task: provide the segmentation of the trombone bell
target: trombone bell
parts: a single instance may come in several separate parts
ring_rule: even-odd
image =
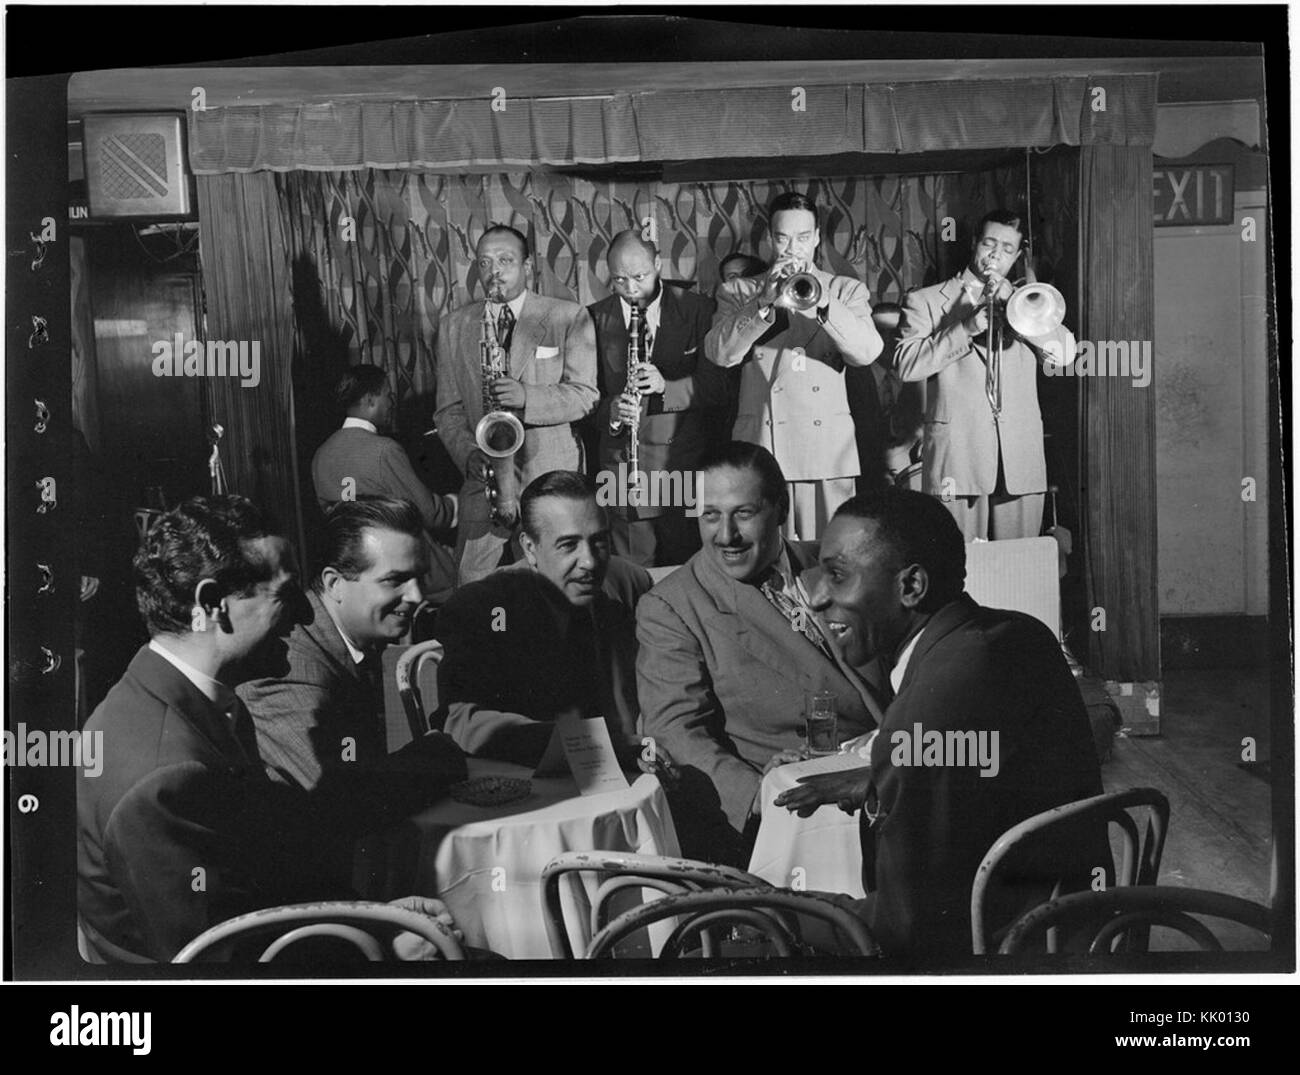
[[[1066,311],[1066,304],[1060,292],[1049,284],[1036,283],[1026,285],[1016,290],[1006,302],[1006,318],[1012,329],[1025,339],[1033,340],[1050,335],[1063,323]]]

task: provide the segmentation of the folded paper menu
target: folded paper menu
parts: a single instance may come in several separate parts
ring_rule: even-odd
[[[590,795],[628,788],[628,782],[619,764],[606,722],[603,718],[583,719],[570,713],[557,717],[550,742],[534,773],[536,777],[555,775],[568,769],[576,780],[581,795]]]

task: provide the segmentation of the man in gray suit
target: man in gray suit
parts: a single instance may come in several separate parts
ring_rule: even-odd
[[[534,276],[527,239],[513,228],[495,224],[485,231],[475,250],[487,301],[469,302],[441,320],[437,339],[438,403],[435,419],[441,438],[466,479],[461,491],[458,554],[460,584],[481,578],[505,561],[516,526],[494,523],[485,491],[489,461],[497,469],[509,468],[507,475],[517,492],[539,475],[554,470],[583,470],[582,443],[572,424],[594,411],[598,401],[594,329],[585,308],[575,303],[546,297],[530,291]],[[484,412],[481,349],[485,311],[508,358],[508,376],[497,377],[489,387],[490,407],[514,412],[524,427],[524,443],[512,458],[492,461],[476,445],[475,429]]]
[[[306,791],[322,811],[355,831],[373,829],[417,809],[466,772],[462,753],[446,736],[432,732],[392,755],[387,754],[383,712],[382,649],[407,634],[413,613],[424,597],[421,582],[426,566],[421,517],[411,503],[387,498],[335,503],[326,510],[327,556],[308,596],[309,611],[288,637],[288,672],[243,683],[237,692],[253,716],[260,758],[275,779]]]
[[[1007,279],[1020,254],[1023,230],[1018,216],[996,209],[981,220],[968,267],[947,282],[908,293],[904,301],[896,357],[898,374],[904,382],[927,382],[923,451],[923,492],[938,496],[956,520],[966,541],[1039,536],[1047,482],[1042,423],[1037,394],[1036,370],[1044,352],[1004,326],[995,325],[994,356],[988,354],[989,299],[1005,299],[1011,292]]]
[[[825,690],[834,693],[841,741],[869,731],[880,719],[880,703],[849,669],[807,603],[807,582],[800,575],[818,562],[815,543],[787,543],[780,534],[788,509],[785,478],[772,455],[761,446],[733,441],[707,453],[701,462],[701,551],[641,599],[638,608],[638,689],[643,729],[680,775],[682,806],[674,805],[674,814],[689,811],[692,828],[709,836],[690,850],[681,831],[684,854],[742,865],[746,862],[761,809],[756,799],[765,768],[800,748],[806,693]]]
[[[343,423],[317,450],[312,461],[313,484],[320,506],[363,497],[387,497],[411,501],[419,512],[429,546],[430,572],[425,581],[427,596],[438,606],[445,602],[456,582],[455,565],[450,546],[457,521],[457,495],[440,496],[431,492],[416,473],[404,448],[389,436],[395,399],[386,371],[372,364],[352,365],[335,387],[335,397],[345,416]]]

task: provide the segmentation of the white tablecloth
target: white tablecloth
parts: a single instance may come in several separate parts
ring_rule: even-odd
[[[581,797],[572,778],[532,779],[529,770],[519,766],[471,759],[469,777],[497,775],[531,778],[534,792],[528,799],[501,807],[476,807],[445,799],[412,818],[406,829],[414,827],[417,845],[413,893],[440,897],[448,906],[468,945],[488,949],[512,959],[553,958],[546,935],[540,880],[541,870],[560,852],[593,850],[675,856],[680,853],[664,791],[655,777],[642,774],[629,789]],[[567,922],[584,922],[586,910],[583,890],[563,880]],[[576,929],[569,932],[576,952],[582,951],[588,938]],[[588,900],[596,887],[596,879],[586,875],[582,878]]]
[[[797,786],[799,777],[860,767],[866,763],[854,754],[837,754],[776,767],[764,778],[761,789],[761,823],[748,869],[752,873],[777,886],[804,890],[846,893],[856,898],[865,896],[861,880],[862,862],[858,814],[848,815],[832,805],[824,805],[808,818],[802,818],[784,808],[771,805],[778,795]]]

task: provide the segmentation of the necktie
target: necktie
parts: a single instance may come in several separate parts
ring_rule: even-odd
[[[508,355],[510,350],[515,319],[513,312],[508,305],[503,305],[500,310],[497,323],[497,337],[502,350]]]
[[[770,603],[790,622],[792,630],[799,632],[831,661],[835,659],[829,643],[818,626],[811,611],[806,608],[797,600],[784,592],[784,580],[778,568],[774,565],[760,582],[760,590]]]

